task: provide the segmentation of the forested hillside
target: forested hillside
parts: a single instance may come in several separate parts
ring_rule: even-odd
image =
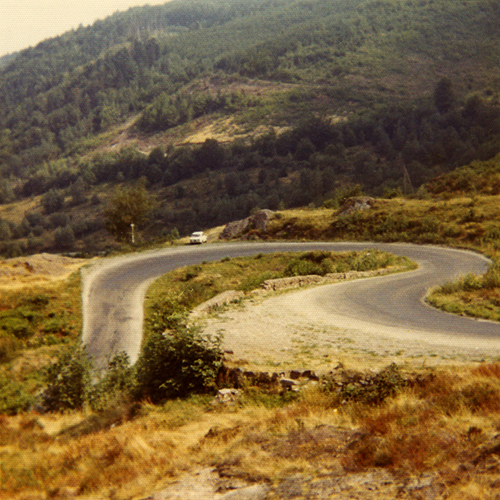
[[[145,235],[153,239],[176,226],[182,233],[245,216],[256,207],[279,208],[321,203],[345,185],[361,184],[366,191],[377,194],[415,191],[431,178],[476,160],[486,161],[500,152],[500,10],[496,1],[488,0],[175,0],[162,6],[135,8],[44,42],[0,63],[0,204],[16,203],[24,208],[0,211],[0,239],[4,256],[46,248],[93,250],[107,243],[94,235],[103,228],[103,204],[109,195],[109,186],[145,178],[149,190],[158,196],[157,208]],[[199,141],[186,139],[209,124],[217,124],[217,133],[203,135]]]

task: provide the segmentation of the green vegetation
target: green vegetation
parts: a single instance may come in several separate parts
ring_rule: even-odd
[[[497,321],[500,321],[500,262],[497,259],[483,276],[467,275],[454,282],[447,283],[437,288],[427,297],[427,301],[434,306],[442,309],[448,312],[459,314],[464,314],[472,317],[481,318]]]
[[[290,276],[314,274],[324,275],[330,272],[364,271],[389,268],[399,271],[413,269],[415,264],[406,258],[371,249],[360,252],[341,252],[315,251],[296,254],[290,253],[259,254],[253,257],[242,257],[201,264],[178,269],[163,276],[154,282],[148,291],[145,304],[145,337],[182,325],[189,311],[201,303],[228,289],[250,292],[260,287],[265,280]]]
[[[22,349],[63,344],[75,341],[81,330],[80,277],[76,274],[64,283],[53,286],[35,286],[12,291],[2,291],[2,298],[0,314],[0,363],[12,362]]]
[[[64,283],[22,289],[5,295],[11,305],[0,312],[0,378],[6,383],[0,402],[0,412],[14,415],[38,404],[46,411],[59,411],[80,409],[89,406],[96,411],[106,411],[119,400],[149,400],[155,402],[212,390],[222,362],[221,338],[207,339],[187,323],[187,312],[197,305],[230,288],[249,291],[259,287],[265,279],[325,270],[329,272],[355,270],[367,270],[391,267],[394,271],[410,269],[414,264],[407,259],[372,250],[361,252],[307,252],[303,254],[261,254],[254,257],[229,259],[182,268],[165,275],[149,290],[146,304],[145,339],[142,353],[134,368],[130,367],[127,357],[121,354],[109,361],[108,367],[99,381],[92,381],[92,362],[78,343],[78,335],[81,330],[80,281],[76,274]],[[45,386],[41,400],[34,396]],[[30,359],[30,352],[35,352],[37,363]],[[51,363],[54,356],[59,359]]]
[[[205,393],[215,388],[215,380],[222,365],[221,338],[211,339],[202,337],[195,329],[186,327],[179,327],[167,335],[162,332],[157,332],[150,335],[144,345],[136,367],[137,373],[137,382],[136,393],[140,399],[148,398],[154,403],[178,397],[185,397],[195,393]]]
[[[499,152],[498,30],[500,21],[495,2],[482,0],[380,1],[252,1],[182,0],[159,6],[134,9],[44,42],[5,61],[0,68],[0,204],[21,203],[31,197],[40,197],[19,221],[0,210],[1,255],[12,256],[44,250],[94,252],[113,245],[103,231],[105,204],[114,184],[133,183],[144,176],[160,203],[141,233],[146,240],[158,240],[175,227],[183,234],[247,216],[252,209],[320,205],[350,184],[362,184],[366,192],[377,195],[392,192],[410,193],[432,178],[475,160],[488,160]],[[200,129],[204,131],[192,146],[186,139]]]
[[[35,396],[45,385],[44,371],[56,352],[69,348],[76,343],[81,330],[82,321],[80,297],[81,291],[80,276],[74,273],[68,280],[44,285],[32,285],[10,291],[2,290],[0,306],[0,383],[2,387],[0,399],[0,414],[16,414],[32,408],[38,402]]]
[[[135,241],[135,232],[140,226],[146,222],[149,214],[154,206],[154,200],[148,193],[145,186],[145,182],[139,182],[136,186],[116,189],[105,212],[106,220],[106,228],[111,233],[119,240],[124,241],[130,240]]]

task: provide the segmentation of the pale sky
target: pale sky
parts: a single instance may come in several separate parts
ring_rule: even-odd
[[[34,46],[41,41],[64,33],[80,25],[87,26],[99,19],[103,19],[117,11],[123,11],[136,6],[165,4],[168,0],[0,0],[0,56]]]

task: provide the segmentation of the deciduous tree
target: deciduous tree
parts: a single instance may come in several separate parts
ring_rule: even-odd
[[[107,230],[119,240],[125,241],[131,238],[132,224],[136,227],[143,224],[147,221],[150,211],[155,207],[155,199],[147,190],[145,184],[145,180],[143,178],[135,185],[120,187],[116,189],[105,212]]]

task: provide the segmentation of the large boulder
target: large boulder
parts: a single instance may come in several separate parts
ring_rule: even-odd
[[[254,229],[262,232],[266,231],[270,220],[274,217],[274,212],[270,210],[265,209],[259,211],[245,219],[228,223],[219,236],[220,239],[230,239],[239,237],[250,230]]]

